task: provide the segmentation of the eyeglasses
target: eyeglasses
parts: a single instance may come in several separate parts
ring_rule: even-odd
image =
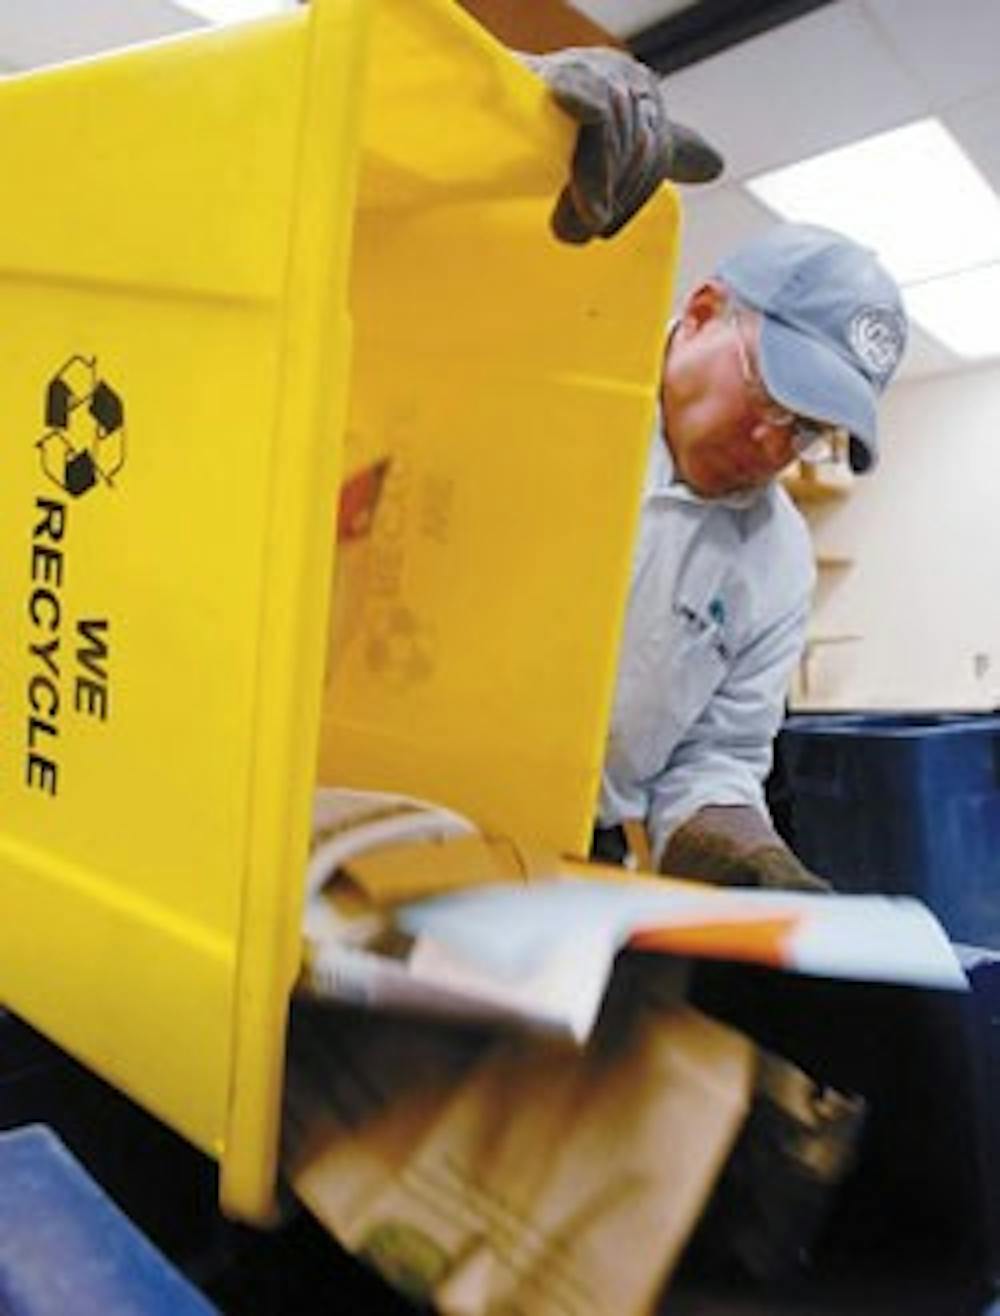
[[[847,440],[846,430],[840,427],[799,415],[783,407],[771,398],[750,355],[744,336],[737,308],[730,304],[724,319],[733,327],[744,383],[753,402],[754,410],[760,422],[771,428],[789,431],[797,459],[810,464],[819,464],[834,460],[838,450]]]

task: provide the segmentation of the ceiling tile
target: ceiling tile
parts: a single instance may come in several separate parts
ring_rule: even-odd
[[[1000,87],[989,94],[979,96],[954,107],[942,113],[942,119],[972,160],[995,190],[1000,194]]]
[[[644,30],[655,23],[692,5],[693,0],[631,0],[627,5],[618,0],[570,0],[574,7],[613,34],[624,38]]]
[[[897,376],[900,381],[942,373],[965,367],[967,363],[939,343],[916,324],[911,321],[907,347]]]
[[[903,65],[922,86],[936,108],[975,96],[1000,85],[1000,4],[995,0],[863,0],[870,17],[882,31]]]
[[[928,102],[918,83],[897,63],[883,37],[858,0],[842,0],[668,77],[665,83],[668,107],[677,118],[698,128],[726,155],[729,178],[744,178],[920,117],[928,111]]]
[[[33,0],[32,4],[14,3],[0,4],[0,60],[11,68],[24,69],[94,54],[100,51],[172,34],[202,25],[201,21],[165,0],[104,0],[99,4],[86,4],[78,0]]]
[[[680,260],[675,285],[675,302],[680,302],[691,290],[710,276],[720,260],[736,246],[771,227],[775,219],[739,186],[732,184],[702,189],[683,189],[684,217]]]

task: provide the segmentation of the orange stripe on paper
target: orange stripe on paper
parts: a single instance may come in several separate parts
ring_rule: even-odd
[[[701,922],[692,925],[654,928],[638,931],[631,936],[629,944],[633,948],[682,955],[748,961],[778,968],[786,967],[789,963],[788,946],[801,921],[800,916],[790,915],[764,920]]]

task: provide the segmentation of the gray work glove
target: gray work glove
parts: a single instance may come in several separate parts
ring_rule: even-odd
[[[625,225],[666,178],[681,183],[703,183],[718,177],[724,165],[721,156],[694,131],[669,120],[659,80],[653,71],[624,52],[600,47],[581,47],[540,55],[520,56],[547,83],[558,105],[580,124],[570,180],[559,197],[551,219],[554,234],[565,242],[583,244],[595,236],[610,238]]]
[[[706,806],[697,812],[671,836],[660,864],[660,871],[671,876],[692,878],[722,886],[790,890],[811,893],[831,893],[831,883],[808,870],[785,845],[762,815],[750,806]]]

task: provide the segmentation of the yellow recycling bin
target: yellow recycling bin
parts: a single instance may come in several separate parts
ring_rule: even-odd
[[[0,169],[9,184],[0,221],[0,406],[0,999],[219,1161],[223,1207],[250,1221],[266,1218],[274,1190],[287,1006],[299,965],[300,890],[316,771],[322,780],[414,791],[467,811],[486,823],[580,853],[596,789],[676,242],[677,204],[667,191],[615,243],[561,248],[546,228],[574,135],[535,79],[447,0],[320,0],[276,19],[186,37],[0,82]],[[370,533],[347,545],[334,573],[338,492],[344,475],[376,461],[384,478]]]

